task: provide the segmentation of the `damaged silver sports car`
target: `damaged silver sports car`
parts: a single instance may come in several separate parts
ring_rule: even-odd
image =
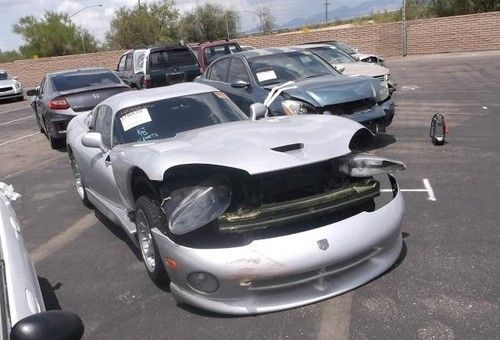
[[[359,123],[336,116],[311,115],[262,118],[266,109],[261,103],[251,107],[252,121],[224,93],[204,84],[184,83],[172,86],[136,92],[121,93],[102,102],[90,114],[77,116],[68,126],[67,145],[78,194],[85,204],[92,205],[125,230],[141,251],[147,272],[154,281],[170,281],[170,288],[177,301],[215,312],[231,314],[256,314],[300,306],[334,296],[359,286],[382,274],[397,260],[402,248],[401,226],[404,210],[404,202],[396,181],[390,173],[405,168],[402,163],[357,152],[372,134]]]

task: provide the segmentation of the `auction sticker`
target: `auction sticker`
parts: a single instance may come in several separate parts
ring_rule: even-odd
[[[270,70],[270,71],[257,72],[256,75],[258,79],[259,82],[263,82],[268,80],[272,80],[277,78],[277,76],[274,70]]]
[[[151,117],[147,108],[141,108],[143,109],[136,110],[128,113],[124,115],[120,118],[122,126],[124,131],[128,131],[130,129],[135,127],[146,123],[151,122]]]

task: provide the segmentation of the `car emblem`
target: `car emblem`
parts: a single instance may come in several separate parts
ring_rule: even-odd
[[[98,93],[94,93],[93,95],[94,99],[99,99],[100,97]]]
[[[329,244],[327,239],[321,239],[323,240],[318,240],[317,242],[319,249],[323,250],[327,250],[329,248]]]

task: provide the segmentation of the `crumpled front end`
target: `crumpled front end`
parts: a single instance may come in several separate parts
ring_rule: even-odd
[[[226,180],[209,178],[213,192],[208,204],[194,204],[196,199],[208,193],[207,185],[178,185],[192,194],[185,194],[170,186],[163,195],[162,208],[166,216],[165,230],[153,230],[155,239],[171,280],[171,289],[178,301],[216,312],[230,314],[255,314],[280,310],[308,304],[337,295],[370,281],[388,269],[397,259],[402,248],[401,227],[404,211],[404,202],[394,177],[385,175],[380,179],[370,176],[372,169],[355,172],[356,163],[371,162],[371,158],[352,159],[343,171],[341,158],[292,169],[246,177],[241,173],[227,173],[223,175],[232,184],[230,204],[223,197],[228,197]],[[188,224],[182,221],[182,210],[185,205],[194,210],[195,205],[199,208]],[[217,212],[215,218],[206,211],[214,205],[223,206],[223,212]],[[209,222],[199,220],[202,215],[210,215]],[[188,229],[197,223],[203,226],[195,230]],[[389,188],[389,192],[379,190],[382,185]],[[165,183],[183,182],[179,178]],[[186,178],[197,177],[192,173],[187,173]],[[210,169],[202,169],[205,175]]]

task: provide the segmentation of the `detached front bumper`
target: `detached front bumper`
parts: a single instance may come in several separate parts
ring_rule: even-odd
[[[308,304],[332,297],[357,287],[377,277],[389,268],[398,258],[402,248],[401,226],[404,212],[404,202],[395,180],[391,177],[394,194],[394,198],[386,205],[372,212],[364,212],[338,222],[302,232],[273,238],[255,240],[246,246],[212,249],[200,249],[190,248],[176,244],[158,230],[152,230],[162,258],[169,257],[175,259],[177,266],[175,271],[166,267],[171,280],[170,287],[177,300],[210,311],[227,314],[258,314],[291,308]],[[204,293],[192,288],[187,279],[188,275],[197,272],[206,272],[216,277],[219,283],[218,288],[212,293]]]

